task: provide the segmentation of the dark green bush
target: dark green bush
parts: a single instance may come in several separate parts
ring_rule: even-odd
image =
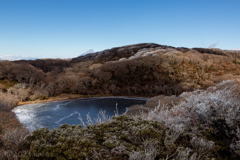
[[[38,97],[40,98],[38,99],[43,100],[47,99],[49,98],[44,95],[42,95]]]
[[[64,160],[71,159],[75,160],[80,159],[106,159],[117,160],[121,159],[124,160],[128,159],[132,160],[145,159],[166,159],[171,156],[169,159],[182,159],[180,158],[204,159],[208,158],[229,159],[226,155],[219,154],[221,150],[225,151],[222,144],[219,143],[212,135],[205,131],[197,132],[188,131],[178,132],[172,128],[167,128],[159,122],[155,121],[144,120],[139,117],[134,119],[122,114],[121,116],[114,117],[109,121],[99,124],[89,125],[84,128],[80,125],[70,125],[64,124],[56,129],[50,130],[47,128],[42,128],[35,131],[27,139],[23,149],[25,151],[21,158],[24,160],[39,159],[39,160],[43,159],[52,160],[59,159]]]
[[[24,159],[43,159],[41,158],[50,159],[83,159],[87,157],[89,158],[93,156],[94,153],[99,153],[104,150],[112,160],[120,157],[127,159],[129,156],[129,154],[118,155],[114,152],[116,154],[111,154],[111,150],[117,147],[124,146],[127,154],[134,150],[142,150],[142,145],[144,140],[148,140],[152,139],[161,142],[157,145],[162,145],[163,128],[160,122],[148,121],[140,119],[135,120],[124,115],[116,117],[113,117],[112,121],[107,122],[99,124],[91,125],[84,128],[80,125],[74,125],[72,126],[65,124],[56,129],[52,130],[45,128],[39,129],[33,132],[32,136],[28,137],[26,148],[30,148],[26,154],[21,157]]]

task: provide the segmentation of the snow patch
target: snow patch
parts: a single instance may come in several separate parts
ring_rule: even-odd
[[[90,49],[85,52],[79,55],[82,56],[92,53],[95,53],[96,51],[92,49]]]

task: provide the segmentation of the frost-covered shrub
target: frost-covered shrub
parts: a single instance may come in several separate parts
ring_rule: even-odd
[[[195,149],[195,153],[192,155],[196,156],[196,159],[200,159],[207,158],[211,155],[211,152],[214,148],[214,144],[215,146],[214,142],[210,141],[207,141],[206,139],[194,137],[190,142],[194,149]]]
[[[152,160],[158,155],[159,149],[158,144],[159,142],[155,140],[151,141],[144,141],[143,146],[144,150],[140,151],[133,151],[130,155],[129,160]]]
[[[225,154],[221,156],[232,157],[239,157],[239,155],[234,154],[233,149],[237,154],[239,150],[239,143],[240,137],[238,136],[240,123],[240,81],[232,81],[228,80],[223,82],[215,87],[211,87],[206,90],[198,90],[193,92],[185,93],[181,94],[180,96],[182,99],[180,103],[171,107],[164,105],[165,106],[160,105],[146,115],[144,115],[144,118],[150,120],[156,120],[162,123],[168,127],[174,129],[176,133],[179,132],[179,128],[184,128],[184,132],[195,133],[200,133],[206,137],[204,138],[210,138],[214,142],[220,145],[220,149],[219,154]]]
[[[80,123],[84,126],[82,127],[86,127],[88,125],[97,124],[103,123],[109,121],[113,120],[111,118],[111,116],[110,118],[107,114],[106,116],[106,111],[100,110],[97,118],[92,119],[89,113],[85,116],[87,116],[87,125],[86,125],[82,118],[80,114],[79,113],[79,117],[78,119],[82,122]],[[118,110],[116,105],[115,117],[116,116],[118,116]]]

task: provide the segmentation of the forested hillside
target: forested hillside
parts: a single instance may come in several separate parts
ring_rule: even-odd
[[[68,60],[54,59],[48,59],[24,61],[4,61],[0,62],[0,74],[1,100],[5,102],[11,106],[15,106],[20,101],[31,101],[37,99],[43,99],[63,93],[73,93],[85,95],[108,94],[130,96],[155,96],[160,94],[167,95],[178,95],[185,91],[191,91],[200,88],[204,88],[215,85],[224,80],[237,78],[240,74],[239,65],[239,51],[226,51],[218,49],[213,49],[195,48],[191,49],[185,48],[177,48],[149,43],[151,44],[137,44],[114,48]]]

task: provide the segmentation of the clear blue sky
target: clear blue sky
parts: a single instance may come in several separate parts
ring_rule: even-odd
[[[152,42],[165,45],[191,47],[208,47],[212,44],[216,44],[216,48],[227,49],[237,48],[240,49],[240,0],[0,0],[0,55],[17,55],[42,58],[70,58],[75,57],[89,49],[93,49],[97,51],[119,46],[138,43]]]

